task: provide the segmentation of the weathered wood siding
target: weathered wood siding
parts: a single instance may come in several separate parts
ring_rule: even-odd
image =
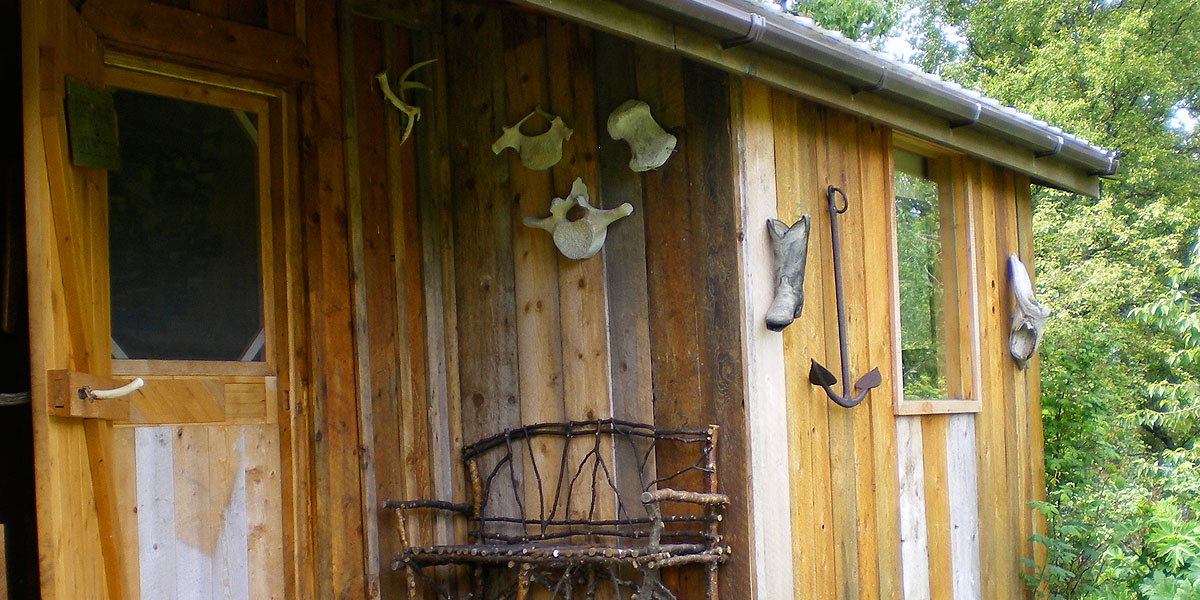
[[[805,213],[812,218],[804,315],[783,332],[782,349],[787,406],[794,595],[804,598],[1016,598],[1028,595],[1019,577],[1022,557],[1034,557],[1035,549],[1028,539],[1038,525],[1027,502],[1044,496],[1036,365],[1019,372],[1006,350],[1010,303],[1005,260],[1011,251],[1031,260],[1028,179],[963,156],[951,159],[951,187],[965,200],[971,215],[979,318],[980,412],[950,415],[894,416],[893,353],[889,226],[892,197],[891,133],[886,128],[757,84],[743,81],[739,96],[743,111],[742,179],[769,178],[772,185],[746,186],[761,193],[741,197],[747,205],[767,204],[789,225]],[[847,410],[830,403],[822,390],[806,381],[810,357],[838,372],[838,344],[825,190],[829,184],[845,189],[852,205],[841,221],[843,271],[854,377],[878,365],[885,381],[861,406]],[[761,320],[766,304],[746,309]],[[747,221],[749,232],[762,225]]]

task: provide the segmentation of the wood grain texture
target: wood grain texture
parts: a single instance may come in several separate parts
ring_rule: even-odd
[[[746,81],[731,84],[731,115],[733,129],[736,181],[740,226],[744,232],[740,270],[743,299],[742,324],[746,345],[746,403],[749,420],[751,474],[753,505],[755,592],[761,598],[793,598],[790,486],[780,482],[787,482],[789,458],[784,348],[782,336],[766,329],[765,314],[773,299],[775,288],[774,254],[765,223],[778,214],[771,91],[758,83]]]
[[[930,566],[938,559],[931,559],[926,506],[926,477],[923,460],[925,456],[922,431],[922,419],[913,417],[901,417],[896,419],[899,491],[898,495],[900,540],[899,555],[901,566],[902,597],[907,600],[932,598]],[[937,597],[950,597],[945,594]]]
[[[637,96],[636,61],[634,47],[614,37],[600,33],[593,33],[595,73],[595,115],[600,185],[594,204],[609,210],[628,202],[633,208],[633,213],[610,226],[610,235],[603,249],[608,313],[608,338],[612,403],[613,418],[643,423],[654,423],[646,246],[646,227],[642,177],[628,169],[628,152],[623,141],[611,139],[606,130],[607,117],[623,102]],[[630,469],[620,467],[634,464],[637,459],[632,448],[617,447],[616,459],[622,496],[640,492],[640,480]],[[647,469],[653,472],[657,465],[648,465]]]
[[[547,232],[525,226],[522,219],[545,217],[555,193],[552,172],[531,170],[522,166],[516,150],[507,150],[495,159],[507,163],[513,204],[512,221],[517,348],[519,365],[520,413],[523,424],[567,421],[564,393],[563,323],[561,314],[558,252]],[[545,19],[529,15],[506,13],[503,22],[506,105],[506,126],[516,123],[536,107],[551,108],[548,75],[548,54]],[[560,474],[556,461],[549,457],[562,455],[562,440],[544,438],[530,441],[535,463],[548,466],[542,481],[557,481]],[[525,481],[524,498],[527,510],[540,516],[553,501],[558,489],[551,485],[539,490],[537,479]],[[575,126],[575,115],[559,115],[571,127]]]
[[[951,586],[954,599],[973,600],[983,598],[980,575],[980,521],[993,517],[980,512],[978,489],[979,473],[973,451],[976,444],[975,435],[977,421],[975,415],[949,415],[946,431],[947,497],[950,509],[950,544]]]
[[[144,0],[115,0],[103,2],[87,2],[81,9],[85,19],[103,37],[116,47],[170,56],[184,62],[213,69],[220,72],[232,72],[274,82],[305,82],[314,80],[313,65],[305,44],[293,36]]]
[[[449,6],[446,31],[447,114],[450,162],[452,167],[451,191],[454,238],[455,293],[457,312],[459,394],[462,400],[462,437],[473,441],[521,424],[516,336],[516,316],[512,246],[512,218],[506,163],[495,159],[486,143],[503,126],[506,114],[503,54],[497,51],[503,44],[500,9],[466,4]],[[516,509],[516,497],[497,499],[497,510]],[[521,481],[520,465],[511,465],[513,477]],[[480,467],[485,476],[496,466],[485,463]]]
[[[308,296],[309,361],[312,375],[311,402],[313,452],[312,461],[315,510],[313,555],[308,565],[315,573],[316,597],[365,597],[363,504],[361,494],[359,437],[352,322],[349,241],[345,187],[339,68],[335,6],[317,3],[307,12],[309,44],[326,49],[313,59],[313,87],[301,89],[300,128],[305,137],[300,158],[303,176],[301,205],[304,212],[302,231]]]

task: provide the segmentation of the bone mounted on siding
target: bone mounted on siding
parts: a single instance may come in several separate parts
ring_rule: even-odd
[[[789,228],[784,222],[774,219],[768,219],[767,225],[774,255],[775,269],[775,297],[766,314],[766,326],[770,331],[780,332],[801,315],[804,300],[803,287],[805,274],[810,223],[809,215],[804,215]]]
[[[1011,254],[1008,258],[1009,275],[1014,301],[1014,305],[1010,329],[1009,347],[1010,353],[1022,369],[1026,368],[1029,361],[1039,346],[1046,320],[1051,312],[1035,299],[1031,279],[1025,266],[1016,254]]]
[[[607,228],[611,223],[632,213],[634,209],[630,203],[624,203],[616,208],[607,210],[594,208],[590,203],[586,187],[581,178],[575,178],[570,194],[565,198],[554,198],[551,203],[550,216],[543,218],[526,217],[523,222],[526,226],[545,230],[551,232],[554,243],[561,253],[568,258],[578,260],[589,258],[598,253],[606,239]],[[568,212],[577,205],[585,212],[583,217],[573,221],[567,218]]]
[[[538,107],[512,126],[504,127],[502,135],[492,144],[492,150],[497,156],[506,149],[511,148],[518,152],[522,165],[532,170],[548,170],[562,160],[562,144],[573,136],[573,130],[566,126],[561,117],[550,114]],[[541,134],[534,136],[527,136],[519,130],[526,122],[536,115],[543,117],[549,124],[549,129]]]
[[[649,105],[643,101],[631,99],[622,104],[611,113],[607,121],[607,131],[614,140],[624,140],[629,144],[631,152],[630,169],[635,172],[643,172],[659,168],[669,159],[676,147],[677,141],[676,137],[666,132],[652,117]]]

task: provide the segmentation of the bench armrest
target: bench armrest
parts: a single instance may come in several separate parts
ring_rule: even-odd
[[[648,547],[657,550],[660,546],[664,525],[660,505],[664,501],[689,503],[700,505],[705,507],[706,512],[717,513],[717,520],[721,518],[720,513],[731,503],[727,495],[716,493],[703,493],[677,490],[665,488],[644,492],[641,497],[641,501],[645,506],[652,521]],[[716,533],[714,528],[711,533]]]
[[[642,504],[659,503],[665,501],[681,502],[716,507],[727,507],[730,501],[727,495],[715,493],[702,493],[676,490],[667,488],[662,488],[656,490],[644,492],[641,497]]]
[[[436,500],[422,500],[404,501],[388,500],[381,503],[381,508],[386,509],[403,510],[426,509],[431,509],[468,514],[471,509],[470,505],[465,503],[454,503]]]

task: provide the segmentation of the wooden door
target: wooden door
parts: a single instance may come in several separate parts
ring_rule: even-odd
[[[281,452],[287,434],[277,414],[287,401],[289,326],[282,233],[289,218],[282,196],[288,179],[284,169],[286,94],[255,84],[105,51],[102,42],[65,0],[22,3],[22,45],[33,402],[41,584],[44,598],[281,598],[287,595],[289,540],[283,523],[292,512]],[[208,167],[227,152],[202,135],[194,146],[210,154],[190,157],[171,121],[186,117],[226,131],[208,137],[240,138],[242,165]],[[225,241],[195,230],[188,221],[250,233],[237,275]],[[228,357],[178,340],[214,340],[235,321],[251,323],[225,337],[245,336],[245,349]],[[92,391],[119,386],[139,376],[146,385],[120,399],[98,399]],[[121,121],[119,165],[112,161],[111,118],[115,112]],[[250,206],[230,209],[207,200],[249,197]],[[141,135],[161,144],[130,141],[142,114],[155,115],[140,126]],[[154,237],[192,243],[169,251],[154,245]],[[236,307],[211,306],[233,295],[243,299]],[[142,349],[130,352],[127,340],[140,336]],[[229,182],[240,177],[248,182],[236,191]],[[140,201],[150,213],[128,210]]]

